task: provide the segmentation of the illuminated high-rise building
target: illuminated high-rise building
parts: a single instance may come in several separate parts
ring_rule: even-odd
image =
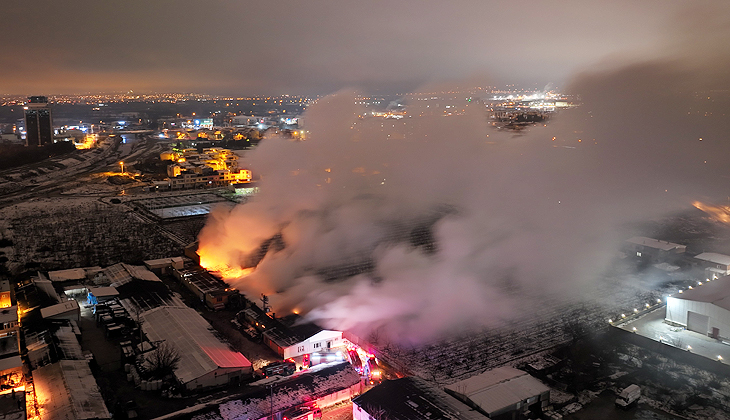
[[[53,143],[53,128],[51,110],[46,96],[31,96],[28,102],[24,108],[25,112],[26,146],[41,146]]]

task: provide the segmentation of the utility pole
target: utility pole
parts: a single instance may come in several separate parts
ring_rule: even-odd
[[[271,310],[271,309],[269,306],[269,300],[268,296],[262,293],[261,295],[262,307],[263,311],[268,314]]]

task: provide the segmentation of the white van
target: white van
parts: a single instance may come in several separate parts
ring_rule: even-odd
[[[639,385],[633,384],[621,391],[614,403],[621,408],[626,408],[633,404],[637,402],[641,395],[641,391]]]

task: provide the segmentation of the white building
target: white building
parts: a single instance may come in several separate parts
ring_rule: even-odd
[[[446,391],[469,406],[479,410],[491,418],[509,413],[524,412],[528,410],[537,411],[546,408],[549,403],[549,388],[526,372],[506,366],[497,368],[455,383],[446,386]]]
[[[158,307],[141,314],[142,329],[149,342],[163,341],[177,351],[180,360],[174,374],[178,381],[189,389],[201,388],[222,385],[238,381],[252,373],[252,363],[240,353],[230,349],[227,343],[220,341],[213,333],[212,327],[194,309],[186,307]]]
[[[673,323],[680,324],[690,330],[716,338],[730,338],[730,275],[713,281],[707,282],[666,298],[667,302],[665,319]]]
[[[693,257],[698,260],[699,260],[701,265],[712,274],[722,275],[726,275],[730,274],[730,256],[716,253],[706,252]]]

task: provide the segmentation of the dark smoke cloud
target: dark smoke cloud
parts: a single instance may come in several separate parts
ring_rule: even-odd
[[[695,199],[727,197],[730,95],[726,74],[716,70],[730,55],[723,43],[725,28],[704,39],[719,47],[702,52],[670,42],[672,56],[611,66],[611,70],[587,72],[575,78],[570,90],[581,95],[582,106],[562,113],[546,126],[537,126],[520,136],[488,129],[483,107],[463,100],[464,116],[448,117],[433,115],[416,101],[409,109],[410,118],[400,121],[357,117],[361,112],[347,91],[324,99],[307,113],[309,140],[295,143],[280,138],[264,142],[245,159],[263,178],[259,197],[226,213],[215,213],[201,235],[201,247],[229,265],[238,265],[265,240],[280,232],[287,247],[267,254],[253,274],[233,283],[247,293],[271,293],[278,313],[295,310],[330,328],[349,330],[364,336],[375,330],[401,341],[419,342],[462,329],[496,325],[522,317],[544,300],[590,299],[593,283],[610,263],[624,234],[618,227],[687,207]],[[327,273],[350,262],[370,269],[345,279],[332,280]],[[434,247],[414,246],[411,227],[429,225]]]

